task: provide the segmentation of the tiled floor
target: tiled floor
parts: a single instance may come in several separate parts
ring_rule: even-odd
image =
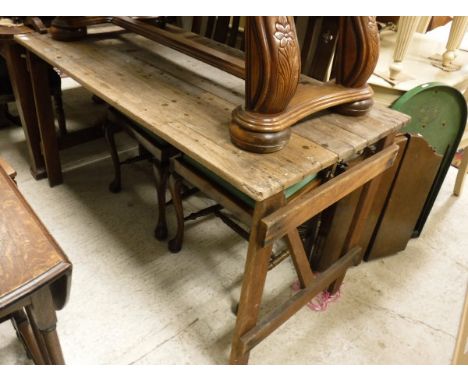
[[[126,167],[123,174],[124,190],[118,195],[109,193],[107,188],[113,170],[103,139],[61,152],[65,173],[65,184],[50,189],[46,180],[35,181],[29,174],[22,129],[16,127],[0,128],[0,154],[17,169],[19,188],[73,262],[74,270],[69,304],[60,312],[58,329],[67,364],[157,364],[168,363],[213,364],[226,362],[235,318],[230,309],[238,297],[247,244],[212,217],[190,225],[187,230],[184,248],[177,256],[168,252],[166,245],[155,240],[152,235],[157,211],[150,167],[145,163]],[[448,364],[451,360],[468,278],[468,190],[459,198],[451,196],[456,170],[451,168],[422,236],[410,242],[407,249],[399,255],[359,266],[348,273],[340,298],[325,312],[314,312],[305,308],[251,352],[251,364]],[[73,129],[80,123],[91,124],[100,110],[90,100],[90,96],[69,82],[64,94],[69,125]],[[265,309],[269,309],[291,293],[290,284],[295,280],[292,265],[287,260],[268,275]],[[0,326],[0,364],[29,364],[9,322]],[[119,133],[119,148],[129,153],[135,145]],[[187,205],[189,210],[207,202],[200,198],[191,198]],[[174,229],[173,212],[169,210],[171,233]]]

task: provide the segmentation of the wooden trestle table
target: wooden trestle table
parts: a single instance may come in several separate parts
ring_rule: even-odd
[[[25,49],[30,72],[35,101],[40,137],[49,180],[53,185],[61,182],[60,162],[47,84],[45,80],[46,63],[57,68],[125,115],[172,145],[254,200],[249,243],[230,361],[235,364],[247,363],[250,350],[308,302],[315,295],[335,282],[339,284],[349,266],[360,262],[362,256],[358,243],[368,211],[378,186],[379,175],[393,163],[397,150],[393,142],[395,133],[408,122],[409,116],[375,105],[367,116],[351,117],[325,112],[303,121],[293,128],[291,139],[284,149],[271,154],[256,154],[241,150],[231,143],[228,127],[233,109],[244,102],[244,84],[242,80],[190,57],[133,33],[98,34],[76,42],[58,42],[45,35],[31,33],[15,35],[14,40]],[[347,238],[346,253],[326,271],[316,278],[310,268],[296,227],[359,187],[363,188],[359,205]],[[259,310],[273,241],[285,237],[303,289],[259,321]],[[329,179],[336,165],[361,157],[366,158],[347,171],[289,201],[285,200],[283,190],[313,174],[319,174],[319,179]],[[303,76],[300,81],[314,81]]]

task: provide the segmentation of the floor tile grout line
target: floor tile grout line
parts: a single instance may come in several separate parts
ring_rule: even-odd
[[[165,344],[166,343],[177,337],[181,334],[188,330],[191,327],[196,324],[199,320],[199,318],[197,318],[194,320],[186,326],[170,337],[158,344],[153,348],[146,352],[141,356],[135,360],[129,363],[129,365],[133,365],[137,362],[144,358],[146,356]]]

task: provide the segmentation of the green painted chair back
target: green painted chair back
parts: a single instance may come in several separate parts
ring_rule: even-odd
[[[403,132],[422,135],[436,152],[443,155],[442,162],[415,228],[413,236],[419,236],[423,228],[435,200],[447,173],[464,131],[467,118],[467,104],[462,94],[455,88],[439,83],[433,82],[416,87],[404,94],[392,104],[391,108],[411,116],[412,120],[403,130]]]

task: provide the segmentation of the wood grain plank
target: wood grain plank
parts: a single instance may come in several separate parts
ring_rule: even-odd
[[[9,163],[4,160],[4,159],[0,157],[0,167],[2,167],[6,174],[13,180],[14,180],[17,174],[15,170],[11,167]]]
[[[228,131],[232,110],[243,102],[243,81],[197,60],[142,37],[130,34],[66,43],[53,40],[46,36],[34,34],[16,37],[17,41],[51,64],[57,67],[127,116],[167,141],[186,154],[190,156],[255,200],[261,201],[296,183],[309,175],[316,173],[334,163],[341,152],[337,149],[333,151],[323,147],[306,136],[294,133],[287,147],[276,153],[264,155],[245,152],[232,145]],[[395,129],[395,121],[380,124],[380,129],[373,129],[370,125],[375,123],[375,118],[359,118],[360,129],[366,132],[367,140],[377,140],[380,135]],[[309,122],[308,128],[313,129],[321,124],[325,115]],[[343,123],[350,122],[350,117],[335,117]]]
[[[0,309],[23,297],[42,284],[39,282],[50,280],[71,268],[70,263],[58,245],[45,228],[39,219],[21,195],[13,181],[0,166],[0,193],[1,197],[0,204]]]
[[[288,231],[288,227],[297,227],[309,219],[338,201],[374,178],[390,167],[393,163],[398,151],[398,146],[392,145],[364,161],[363,161],[344,173],[334,178],[316,189],[305,195],[298,197],[292,202],[288,204],[287,208],[283,208],[262,219],[260,223],[261,227],[261,235],[260,237],[265,245],[284,236]]]
[[[317,143],[323,147],[335,153],[340,160],[346,161],[352,158],[359,151],[367,146],[367,140],[334,124],[331,124],[319,117],[314,117],[293,127],[294,133]]]
[[[324,122],[337,126],[344,130],[359,136],[365,139],[368,145],[372,144],[385,137],[391,133],[398,132],[403,126],[409,122],[410,117],[402,113],[396,114],[391,112],[392,110],[380,105],[374,105],[373,107],[367,115],[350,118],[345,116],[333,113],[327,114],[322,117]],[[365,147],[361,147],[358,149],[362,149]],[[391,127],[389,132],[389,125]]]

